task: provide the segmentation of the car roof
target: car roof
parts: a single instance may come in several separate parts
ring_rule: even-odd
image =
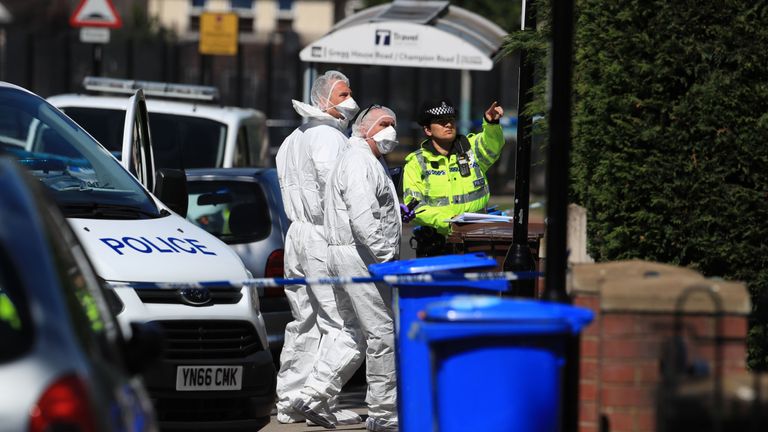
[[[265,115],[260,111],[250,108],[217,105],[208,103],[168,100],[146,96],[147,110],[151,113],[165,113],[213,119],[225,123],[235,120],[252,118],[259,119],[264,119]],[[129,97],[121,96],[111,96],[84,94],[63,94],[50,97],[46,99],[53,105],[60,108],[78,107],[124,110]]]
[[[0,81],[0,87],[3,87],[10,88],[23,91],[30,94],[37,95],[25,88],[19,86],[10,82]]]

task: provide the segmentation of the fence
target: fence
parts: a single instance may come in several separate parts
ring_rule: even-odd
[[[289,100],[302,98],[303,65],[297,56],[302,46],[298,34],[292,31],[275,32],[262,41],[240,43],[237,56],[203,56],[199,54],[197,40],[179,38],[166,32],[150,34],[131,34],[126,30],[112,31],[110,42],[101,47],[98,59],[94,45],[80,42],[78,30],[67,27],[52,27],[41,31],[19,26],[0,28],[0,79],[22,86],[44,97],[56,94],[82,91],[82,81],[85,76],[98,75],[110,77],[211,85],[219,88],[222,104],[254,108],[266,113],[270,142],[275,149],[300,121]],[[416,113],[423,99],[446,96],[458,104],[460,88],[460,72],[451,70],[400,68],[352,65],[321,65],[321,70],[333,68],[343,71],[351,80],[355,98],[362,107],[374,102],[390,106],[398,115],[401,146],[390,158],[390,165],[401,165],[403,156],[414,149],[423,137],[422,129],[415,123]],[[509,114],[515,112],[517,69],[514,59],[503,60],[490,72],[472,72],[472,118],[479,121],[484,110],[493,101],[497,99]],[[514,182],[514,129],[506,129],[509,144],[489,175],[492,193],[509,193]],[[534,165],[532,179],[543,179],[544,165]],[[543,189],[543,182],[532,181],[532,190]]]

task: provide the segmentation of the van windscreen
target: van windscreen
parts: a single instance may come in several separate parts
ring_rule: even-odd
[[[209,119],[173,114],[149,112],[149,120],[154,158],[156,168],[188,169],[193,168],[208,168],[221,166],[223,160],[226,138],[226,125]],[[122,144],[122,133],[125,115],[125,111],[112,109],[75,107],[64,107],[63,111],[84,128],[98,141],[119,158]]]

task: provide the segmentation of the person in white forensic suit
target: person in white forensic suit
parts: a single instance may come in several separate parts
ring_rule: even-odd
[[[276,157],[277,170],[285,211],[291,223],[286,235],[284,255],[285,278],[314,278],[327,277],[327,244],[323,230],[324,214],[323,210],[326,181],[340,154],[347,145],[346,129],[349,122],[359,110],[353,98],[348,79],[339,71],[328,71],[314,81],[311,91],[311,105],[293,100],[294,110],[307,121],[291,133],[281,145]],[[331,285],[286,285],[285,290],[294,320],[286,326],[284,344],[280,357],[280,367],[277,377],[277,420],[281,423],[291,423],[314,419],[324,424],[358,424],[363,420],[353,411],[336,409],[335,399],[326,397],[328,387],[340,387],[349,377],[338,372],[351,370],[353,374],[362,361],[362,340],[351,330],[342,331],[343,324]]]
[[[327,183],[325,210],[325,234],[328,241],[328,265],[331,276],[369,277],[368,265],[398,259],[402,229],[401,212],[395,188],[382,158],[397,145],[395,128],[396,116],[391,110],[382,106],[374,105],[360,113],[354,125],[348,148],[340,157]],[[376,431],[398,430],[396,401],[395,339],[390,286],[380,283],[333,285],[345,324],[359,326],[365,340],[368,417],[366,421],[366,429]],[[340,306],[351,303],[351,308]]]

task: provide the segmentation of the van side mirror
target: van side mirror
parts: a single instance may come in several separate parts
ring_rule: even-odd
[[[165,338],[164,333],[159,324],[149,323],[131,322],[130,324],[132,335],[125,343],[123,351],[124,361],[127,371],[131,374],[137,374],[142,373],[150,368],[154,363],[160,359],[165,350]]]
[[[188,206],[188,196],[186,175],[184,170],[176,169],[162,168],[157,171],[155,187],[153,192],[155,196],[172,210],[182,217],[186,217]]]

